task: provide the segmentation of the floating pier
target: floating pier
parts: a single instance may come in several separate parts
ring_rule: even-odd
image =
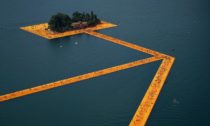
[[[171,57],[170,58],[164,59],[163,60],[158,70],[149,87],[138,108],[133,117],[133,118],[130,123],[129,126],[144,126],[146,123],[153,108],[155,104],[163,86],[165,81],[166,80],[172,66],[174,62],[175,58]]]
[[[84,33],[86,33],[93,36],[106,40],[113,43],[127,47],[132,49],[135,50],[149,54],[157,57],[163,57],[161,58],[166,57],[168,56],[166,55],[153,50],[146,48],[143,47],[138,45],[127,42],[113,37],[103,34],[93,31],[89,30],[84,30]]]
[[[66,85],[73,84],[73,83],[85,80],[96,77],[115,72],[126,69],[141,65],[156,61],[161,59],[154,57],[150,57],[152,58],[149,58],[132,62],[121,65],[116,66],[93,72],[69,78],[46,84],[45,84],[31,88],[26,89],[19,91],[7,94],[0,96],[0,102],[7,101],[5,100],[10,100],[16,98],[28,95],[39,92],[48,90],[54,88]]]
[[[37,25],[22,27],[20,28],[22,29],[29,32],[33,33],[48,39],[52,39],[67,36],[84,33],[87,34],[106,40],[110,42],[124,46],[132,49],[152,55],[152,57],[132,62],[112,67],[96,71],[81,75],[50,83],[18,91],[0,96],[0,102],[1,102],[28,95],[51,89],[62,86],[67,85],[73,84],[77,82],[85,80],[104,75],[119,71],[146,64],[160,60],[162,60],[162,62],[155,75],[139,106],[132,119],[130,122],[129,126],[143,126],[145,125],[154,106],[160,93],[165,81],[166,80],[168,75],[175,60],[175,58],[159,52],[139,46],[140,45],[133,44],[116,38],[109,36],[96,32],[94,31],[102,29],[106,28],[115,27],[116,25],[110,23],[104,22],[102,22],[102,24],[95,27],[92,27],[84,29],[69,31],[62,33],[50,33],[45,30],[48,26],[46,23]]]
[[[129,125],[130,126],[144,126],[150,114],[162,88],[167,77],[174,62],[175,58],[158,52],[153,50],[149,49],[121,40],[93,31],[85,31],[85,33],[86,33],[93,36],[104,39],[110,42],[124,46],[138,51],[146,53],[152,55],[158,59],[160,59],[159,58],[163,60],[159,68],[150,85],[138,108]]]
[[[82,34],[84,31],[85,30],[100,30],[113,27],[116,27],[117,25],[103,21],[101,21],[101,23],[96,25],[96,26],[89,27],[82,29],[78,29],[66,31],[61,33],[53,32],[49,30],[48,29],[48,23],[44,23],[33,25],[22,27],[19,28],[21,29],[28,32],[32,33],[45,38],[48,39],[52,39],[59,38],[63,37],[70,36],[78,34]]]

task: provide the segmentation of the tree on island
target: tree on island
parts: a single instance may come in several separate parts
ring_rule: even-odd
[[[52,16],[49,22],[48,21],[49,29],[56,32],[65,32],[65,31],[74,29],[78,28],[82,28],[90,26],[94,26],[100,23],[100,19],[98,19],[96,14],[94,14],[92,10],[90,14],[88,13],[81,13],[77,11],[72,14],[72,18],[66,14],[60,13],[57,14]]]
[[[75,22],[81,21],[86,22],[87,22],[87,23],[89,26],[98,24],[99,22],[100,24],[100,20],[96,17],[98,16],[92,12],[94,11],[91,11],[91,14],[87,13],[74,12],[72,16],[72,20]]]
[[[49,30],[50,29],[53,31],[59,32],[63,32],[71,29],[71,26],[70,25],[72,22],[71,18],[67,15],[65,14],[59,13],[57,14],[52,16],[49,22],[48,21],[49,26]]]

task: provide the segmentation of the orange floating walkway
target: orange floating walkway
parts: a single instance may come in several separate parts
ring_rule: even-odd
[[[74,84],[73,83],[88,79],[100,76],[111,73],[122,70],[137,66],[145,64],[159,60],[161,59],[154,57],[150,57],[152,58],[149,58],[132,62],[121,65],[116,66],[101,70],[93,72],[92,72],[85,74],[70,78],[54,82],[31,88],[15,92],[0,96],[0,102],[1,102],[23,96],[47,90],[58,87],[70,84]]]
[[[138,108],[133,117],[133,118],[130,123],[129,126],[144,126],[146,123],[153,108],[160,93],[165,81],[166,80],[172,66],[175,59],[176,58],[171,57],[170,58],[164,59],[163,60],[158,70],[149,87]]]
[[[114,43],[117,44],[133,49],[138,51],[142,52],[158,57],[166,57],[166,55],[150,49],[142,47],[142,46],[137,45],[130,43],[127,42],[116,38],[114,38],[110,36],[108,36],[104,34],[99,33],[94,31],[88,30],[84,30],[84,33],[86,33],[93,36],[109,41]]]
[[[153,50],[142,47],[137,45],[120,40],[116,38],[111,37],[97,32],[91,31],[85,31],[85,33],[95,36],[120,45],[125,46],[132,49],[142,52],[152,55],[158,59],[159,58],[163,59],[162,63],[159,68],[145,95],[134,116],[129,125],[130,126],[143,126],[145,125],[148,118],[157,99],[162,88],[172,66],[175,59],[174,57],[168,56],[166,55]]]
[[[118,44],[132,49],[152,55],[152,57],[132,62],[100,70],[77,76],[42,85],[7,94],[0,96],[0,102],[6,101],[12,99],[20,97],[47,90],[58,87],[75,83],[81,81],[100,76],[123,70],[141,65],[153,62],[160,60],[162,60],[162,62],[148,89],[132,119],[129,125],[130,126],[143,126],[145,125],[150,114],[160,93],[166,79],[174,62],[175,58],[159,52],[149,49],[115,38],[94,31],[97,30],[113,27],[117,25],[105,22],[102,22],[102,24],[95,27],[92,27],[84,29],[68,31],[63,33],[50,33],[49,31],[45,30],[48,26],[46,23],[37,25],[22,27],[20,28],[26,31],[30,32],[48,39],[52,39],[67,36],[84,33]]]
[[[52,39],[59,38],[67,36],[70,36],[83,33],[83,30],[99,30],[113,27],[117,26],[117,25],[103,21],[100,22],[102,23],[95,25],[97,26],[89,27],[88,27],[84,29],[80,29],[72,30],[61,33],[55,33],[46,29],[48,29],[48,23],[45,23],[34,25],[22,27],[19,29],[21,29],[28,32],[38,35],[47,39]]]

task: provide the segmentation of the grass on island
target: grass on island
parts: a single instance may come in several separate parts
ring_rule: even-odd
[[[87,28],[71,30],[59,33],[57,32],[52,32],[51,30],[47,30],[48,28],[48,23],[45,23],[34,25],[22,27],[19,28],[21,29],[34,34],[38,35],[47,39],[52,39],[64,37],[73,35],[80,34],[84,32],[84,30],[90,30],[92,31],[104,29],[114,27],[118,26],[117,25],[103,21],[100,22],[102,23],[95,25],[97,26],[87,27]]]

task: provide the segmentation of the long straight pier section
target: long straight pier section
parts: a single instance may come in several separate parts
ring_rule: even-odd
[[[132,49],[135,50],[142,52],[158,57],[162,57],[163,58],[168,56],[164,54],[150,49],[134,44],[118,39],[104,34],[99,33],[94,31],[88,30],[84,30],[84,33],[100,38],[106,40],[110,42],[112,42],[116,44],[124,46]]]
[[[159,60],[160,60],[160,58],[152,57],[151,58],[147,58],[145,59],[132,62],[121,65],[116,66],[93,72],[92,72],[85,74],[73,77],[62,80],[38,86],[35,87],[22,90],[7,94],[0,96],[0,102],[1,102],[12,99],[28,95],[39,92],[48,90],[54,88],[66,85],[73,84],[73,83],[85,80],[96,77],[101,76],[107,74],[108,74],[122,70],[134,67],[145,64]]]
[[[174,62],[175,58],[171,57],[170,58],[164,59],[163,60],[158,70],[149,87],[138,108],[133,117],[133,118],[130,123],[129,126],[144,126],[146,123],[153,108],[159,95],[167,77]]]

